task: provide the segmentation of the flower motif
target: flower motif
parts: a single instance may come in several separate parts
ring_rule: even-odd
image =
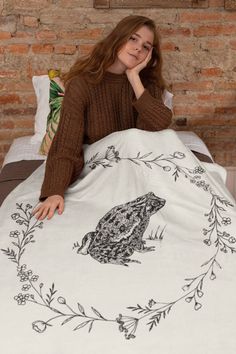
[[[231,236],[229,239],[230,244],[231,243],[235,243],[236,241],[235,237]]]
[[[65,298],[61,297],[58,297],[57,301],[61,304],[66,304],[66,302]]]
[[[36,282],[39,278],[39,276],[37,275],[35,275],[31,277],[31,281]]]
[[[212,280],[215,280],[216,278],[216,276],[214,272],[212,272],[210,276],[211,281]]]
[[[130,339],[135,338],[134,332],[135,334],[138,323],[138,319],[133,317],[126,316],[122,316],[120,313],[119,316],[116,320],[116,321],[119,325],[119,330],[122,332],[124,332],[125,336],[126,339]]]
[[[201,290],[197,290],[197,293],[198,297],[202,297],[204,294]]]
[[[189,303],[192,301],[193,297],[189,297],[185,298],[185,301]]]
[[[230,234],[224,231],[222,235],[224,238],[228,238],[230,235]]]
[[[211,240],[209,239],[205,239],[204,242],[207,246],[210,246],[211,244]]]
[[[16,230],[17,231],[11,231],[9,235],[10,237],[17,238],[20,234],[20,232]]]
[[[52,326],[47,323],[43,321],[38,320],[38,321],[33,322],[32,325],[33,330],[34,330],[39,333],[43,333],[46,330],[47,326]]]
[[[175,152],[174,151],[173,157],[179,159],[183,159],[185,156],[185,154],[181,152],[177,152],[179,151]]]
[[[19,294],[13,298],[17,301],[18,305],[25,305],[27,300],[29,299],[29,294],[21,294],[21,293]]]
[[[26,209],[31,209],[33,207],[29,204],[26,204]]]
[[[27,284],[24,284],[22,287],[22,291],[28,291],[30,289],[31,285]]]
[[[156,301],[152,299],[150,301],[149,299],[148,305],[150,308],[156,304]]]
[[[15,222],[19,224],[19,225],[23,225],[24,224],[24,220],[20,220],[20,219]],[[26,225],[27,227],[27,224]]]
[[[43,228],[43,222],[41,222],[36,226],[41,229]]]
[[[200,309],[202,306],[200,303],[196,302],[194,308],[196,311]]]
[[[223,217],[222,219],[222,223],[223,225],[227,225],[231,224],[231,218],[227,217]]]
[[[171,167],[169,166],[164,166],[163,169],[166,173],[167,172],[171,171]]]
[[[113,161],[118,162],[120,160],[119,153],[120,152],[116,151],[114,146],[109,146],[107,149],[105,156],[105,160],[106,159],[110,161]]]
[[[188,291],[190,286],[188,285],[186,285],[182,287],[183,292],[184,291]]]
[[[205,170],[200,166],[198,166],[194,168],[193,173],[196,173],[201,174],[205,172]]]
[[[21,283],[22,282],[24,282],[29,280],[29,278],[27,274],[25,273],[19,273]]]
[[[20,214],[19,213],[15,213],[11,215],[11,217],[13,220],[17,220],[20,216]]]

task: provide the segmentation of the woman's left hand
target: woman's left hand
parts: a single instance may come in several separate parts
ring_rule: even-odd
[[[128,69],[126,70],[126,74],[128,78],[132,78],[131,77],[133,74],[138,75],[139,75],[140,71],[146,67],[152,56],[152,49],[151,49],[148,54],[146,58],[140,63],[134,67],[130,69]]]

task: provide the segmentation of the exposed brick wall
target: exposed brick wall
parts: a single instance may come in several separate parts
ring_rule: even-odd
[[[0,160],[0,164],[14,137],[32,134],[33,130],[33,117],[35,112],[36,102],[31,81],[32,75],[39,74],[45,74],[49,68],[60,68],[65,71],[71,66],[77,57],[89,52],[94,43],[108,33],[113,26],[123,17],[133,13],[147,15],[154,19],[158,25],[161,34],[165,77],[174,93],[174,109],[173,128],[181,130],[192,130],[199,134],[207,144],[217,162],[226,166],[236,165],[236,12],[224,10],[224,0],[209,0],[209,9],[123,9],[101,10],[93,9],[93,0],[0,0]]]

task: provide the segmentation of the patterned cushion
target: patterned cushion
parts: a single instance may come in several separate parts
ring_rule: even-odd
[[[59,124],[61,107],[64,95],[64,88],[62,82],[59,77],[52,77],[54,78],[50,78],[50,85],[49,100],[50,112],[47,118],[47,126],[46,133],[42,141],[39,152],[42,155],[47,155],[49,151],[52,141],[57,130],[58,124]]]

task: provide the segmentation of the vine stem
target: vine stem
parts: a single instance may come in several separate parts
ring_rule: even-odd
[[[160,312],[160,311],[162,312],[166,309],[170,308],[171,309],[175,304],[183,299],[188,297],[191,293],[195,292],[199,285],[205,277],[206,277],[210,270],[212,268],[219,250],[219,246],[214,256],[210,259],[212,259],[212,261],[209,267],[206,272],[203,273],[196,277],[191,284],[193,284],[194,281],[200,277],[202,278],[198,281],[197,287],[196,285],[195,288],[191,290],[187,293],[180,297],[176,300],[172,302],[166,304],[157,309],[151,310],[146,314],[145,314],[138,319],[140,320],[150,315],[150,313],[154,314]]]

